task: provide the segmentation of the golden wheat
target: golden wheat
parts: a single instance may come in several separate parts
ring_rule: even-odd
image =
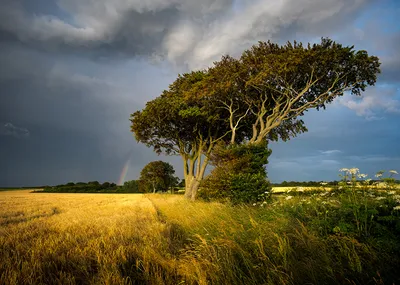
[[[39,284],[60,283],[64,284],[85,283],[95,283],[124,284],[128,282],[128,277],[121,273],[121,266],[130,261],[128,255],[137,252],[138,248],[144,247],[146,243],[157,248],[157,240],[164,225],[158,221],[155,210],[150,201],[141,195],[83,194],[55,194],[29,193],[30,191],[0,192],[0,284]]]

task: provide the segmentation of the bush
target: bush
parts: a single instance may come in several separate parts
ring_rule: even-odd
[[[271,153],[267,146],[267,143],[255,145],[235,145],[226,147],[222,145],[218,146],[211,158],[211,163],[216,166],[209,176],[203,181],[199,193],[199,197],[207,201],[230,201],[235,204],[244,203],[255,203],[266,199],[269,195],[271,191],[270,183],[267,179],[267,173],[264,166],[268,163],[268,158]]]
[[[270,197],[271,187],[269,182],[262,173],[253,174],[245,173],[246,174],[241,173],[231,176],[231,195],[230,199],[234,204],[243,203],[253,203],[265,201],[266,199]]]

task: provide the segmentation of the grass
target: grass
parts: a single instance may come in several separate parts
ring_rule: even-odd
[[[400,232],[399,211],[394,210],[399,193],[355,192],[321,192],[311,194],[297,192],[276,196],[271,203],[264,203],[253,206],[233,206],[218,203],[188,202],[181,195],[99,194],[35,194],[28,191],[0,192],[0,284],[218,284],[399,284],[400,252],[399,244]]]

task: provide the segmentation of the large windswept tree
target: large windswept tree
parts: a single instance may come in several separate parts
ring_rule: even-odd
[[[161,96],[147,103],[145,109],[135,112],[131,118],[132,125],[131,129],[138,141],[154,148],[159,153],[178,154],[183,158],[186,189],[186,197],[195,199],[199,185],[204,176],[205,169],[213,149],[218,142],[229,144],[245,143],[250,144],[259,144],[269,140],[281,139],[285,140],[307,130],[300,118],[309,108],[322,109],[335,98],[347,92],[358,96],[369,85],[375,85],[380,63],[377,57],[369,56],[366,51],[355,51],[353,47],[345,47],[328,39],[322,39],[321,43],[304,46],[299,43],[288,43],[282,46],[269,42],[262,42],[245,51],[239,59],[226,56],[205,71],[193,72],[179,76]]]
[[[247,143],[260,143],[267,139],[275,139],[279,137],[285,140],[301,132],[306,131],[303,121],[298,119],[309,109],[314,108],[318,109],[323,108],[335,98],[342,95],[347,91],[354,95],[361,95],[367,86],[375,84],[380,64],[377,57],[368,55],[366,51],[356,51],[352,47],[345,47],[328,39],[322,39],[321,43],[304,46],[300,43],[288,43],[283,46],[269,42],[262,42],[245,51],[239,59],[235,59],[228,56],[223,57],[221,61],[217,62],[209,70],[201,88],[195,95],[195,100],[207,99],[214,108],[222,108],[223,112],[220,116],[225,118],[231,130],[231,143],[245,138]]]

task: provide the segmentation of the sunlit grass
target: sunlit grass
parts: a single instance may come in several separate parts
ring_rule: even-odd
[[[33,284],[72,283],[92,283],[105,282],[111,284],[124,284],[128,279],[122,275],[118,266],[123,266],[128,260],[129,256],[145,245],[147,239],[151,243],[156,243],[163,225],[159,223],[152,204],[140,195],[121,195],[53,194],[33,194],[28,191],[0,193],[0,283],[7,284]]]
[[[253,206],[232,206],[227,204],[186,201],[182,195],[98,194],[57,194],[31,193],[25,191],[0,192],[0,284],[221,284],[391,284],[396,281],[399,253],[395,233],[382,231],[382,236],[376,236],[376,229],[367,227],[368,235],[364,235],[364,228],[358,233],[356,226],[364,219],[360,216],[354,219],[352,207],[359,202],[347,199],[336,194],[295,195],[290,199],[285,199],[290,194],[281,195],[268,204]],[[394,206],[399,193],[385,194],[386,200],[371,198],[376,207],[391,202]],[[354,231],[345,228],[354,225]],[[343,219],[334,219],[339,215],[343,215]],[[391,210],[396,216],[398,211]]]

